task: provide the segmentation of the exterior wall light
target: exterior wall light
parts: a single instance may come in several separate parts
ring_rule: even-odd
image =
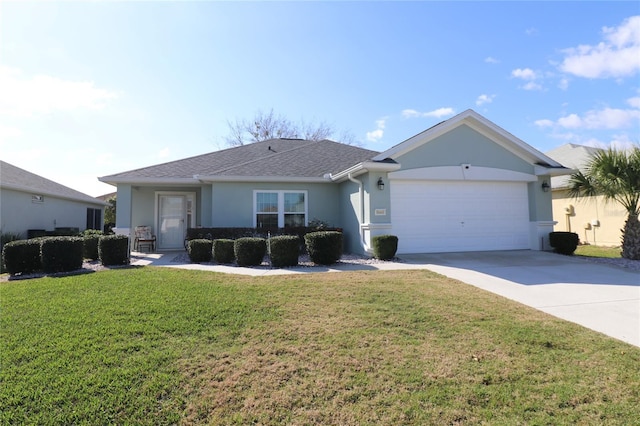
[[[384,190],[385,185],[381,177],[380,176],[377,182],[377,186],[379,190]]]
[[[543,181],[541,187],[544,193],[545,192],[549,192],[549,191],[551,188],[548,182],[547,181]]]

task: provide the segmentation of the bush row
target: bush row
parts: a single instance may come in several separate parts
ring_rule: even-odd
[[[93,233],[84,237],[43,237],[9,242],[2,247],[3,269],[12,275],[30,273],[38,271],[43,271],[48,273],[59,272],[66,272],[78,269],[82,267],[83,258],[92,259],[99,259],[103,265],[120,265],[129,263],[128,237],[123,235],[114,235],[102,236]]]
[[[216,239],[212,241],[208,239],[198,238],[189,241],[187,251],[191,261],[196,263],[214,260],[219,263],[230,263],[234,261],[240,266],[255,266],[261,264],[265,255],[269,255],[272,266],[278,267],[293,266],[297,265],[300,251],[300,244],[298,235],[278,235],[267,240],[260,237],[242,237],[235,240],[229,239]],[[341,232],[335,231],[318,231],[305,234],[304,239],[306,249],[312,261],[317,264],[326,265],[333,264],[339,260],[343,252],[343,236]],[[382,253],[389,253],[387,240],[383,239],[379,245],[387,250]],[[397,248],[397,237],[394,244]],[[396,253],[394,248],[391,257]]]
[[[248,237],[268,239],[269,237],[282,236],[298,236],[300,247],[304,251],[304,235],[312,232],[323,231],[331,231],[342,232],[342,228],[329,228],[322,224],[313,226],[301,227],[273,228],[261,228],[239,227],[230,228],[214,227],[188,228],[186,239],[188,248],[188,241],[196,239],[203,239],[216,240],[220,239],[235,240]]]

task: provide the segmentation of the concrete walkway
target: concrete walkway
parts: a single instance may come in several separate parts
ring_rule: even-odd
[[[402,262],[389,262],[368,264],[342,263],[328,267],[298,267],[282,269],[266,267],[247,268],[221,265],[178,263],[171,261],[184,252],[156,254],[132,253],[132,265],[150,265],[256,276],[368,270],[388,270],[427,269],[508,298],[631,344],[640,347],[640,276],[639,272],[609,265],[589,262],[582,259],[544,252],[523,250],[513,251],[401,255]]]

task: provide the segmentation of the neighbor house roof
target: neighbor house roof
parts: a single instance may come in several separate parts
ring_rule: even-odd
[[[315,141],[296,139],[271,139],[200,155],[184,159],[124,172],[99,178],[100,181],[113,184],[122,183],[143,183],[147,182],[184,183],[197,181],[236,180],[255,180],[263,178],[277,180],[328,181],[327,175],[342,171],[356,164],[371,160],[378,152],[327,140]]]
[[[85,202],[100,205],[105,205],[106,203],[93,197],[60,184],[25,170],[3,161],[0,161],[0,187],[13,190],[31,193],[35,195],[43,195],[75,201]]]
[[[545,153],[550,157],[572,169],[577,170],[583,170],[585,166],[591,157],[602,150],[598,148],[568,143]],[[552,189],[568,187],[570,176],[559,176],[551,179],[551,183]]]

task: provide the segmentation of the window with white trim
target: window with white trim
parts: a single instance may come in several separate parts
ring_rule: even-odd
[[[302,226],[306,226],[307,222],[307,191],[274,191],[254,190],[254,226],[258,228],[282,228]]]

